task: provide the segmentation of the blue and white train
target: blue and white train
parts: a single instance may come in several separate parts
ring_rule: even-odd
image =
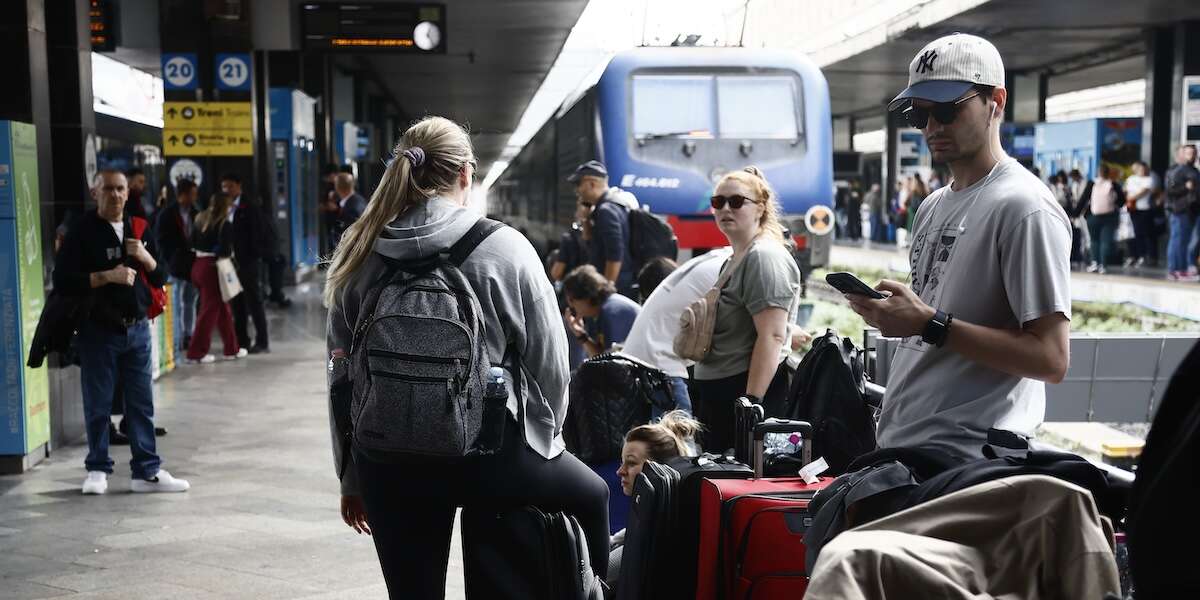
[[[565,178],[582,162],[596,158],[607,164],[611,183],[632,192],[653,212],[667,216],[679,239],[681,249],[711,248],[727,244],[710,216],[709,201],[715,183],[724,173],[753,164],[761,168],[778,194],[790,228],[800,244],[813,243],[802,218],[811,207],[833,205],[832,138],[828,87],[820,70],[800,54],[760,49],[668,47],[635,49],[615,55],[596,82],[569,99],[518,154],[491,189],[489,212],[526,232],[536,245],[552,245],[573,220],[575,195]],[[814,238],[828,245],[829,234]],[[818,209],[820,217],[827,218],[831,211]]]

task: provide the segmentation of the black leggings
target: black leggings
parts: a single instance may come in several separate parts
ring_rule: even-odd
[[[734,446],[734,419],[733,406],[736,399],[746,394],[749,371],[717,380],[693,380],[690,387],[694,415],[705,426],[701,437],[701,446],[704,452],[723,453]],[[785,361],[779,365],[763,399],[763,404],[768,416],[782,416],[775,413],[785,404],[788,391],[788,371]]]
[[[586,533],[593,571],[603,578],[609,564],[608,485],[582,462],[566,451],[549,461],[526,446],[516,422],[510,418],[506,425],[503,448],[499,454],[448,465],[430,459],[397,465],[374,462],[355,451],[355,462],[380,564],[391,598],[443,599],[455,508],[476,503],[493,509],[533,505],[548,511],[563,511],[576,516]]]

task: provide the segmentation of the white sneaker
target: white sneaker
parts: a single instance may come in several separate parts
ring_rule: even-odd
[[[106,493],[107,489],[107,473],[100,471],[89,471],[85,480],[82,486],[82,494],[87,495],[101,495]]]
[[[1098,263],[1092,262],[1087,266],[1086,271],[1089,273],[1093,273],[1098,271],[1100,267]]]
[[[216,358],[213,354],[209,354],[199,359],[185,359],[185,363],[190,365],[201,364],[210,364],[215,362]]]
[[[182,492],[187,491],[190,487],[189,481],[173,477],[169,472],[164,469],[160,469],[152,480],[136,479],[131,479],[131,491],[135,493],[151,493]]]
[[[245,357],[249,354],[247,348],[240,348],[238,352],[234,355],[223,355],[221,360],[230,361],[237,360]]]

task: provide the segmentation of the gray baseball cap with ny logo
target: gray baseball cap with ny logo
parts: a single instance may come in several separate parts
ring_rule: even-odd
[[[909,86],[890,102],[888,108],[892,111],[906,107],[912,100],[917,99],[940,103],[956,100],[976,84],[1002,88],[1006,85],[1002,58],[994,45],[981,37],[960,33],[954,33],[934,40],[919,51],[909,65]]]

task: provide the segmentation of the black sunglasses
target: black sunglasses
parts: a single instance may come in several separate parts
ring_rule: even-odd
[[[952,102],[934,104],[924,108],[911,104],[901,114],[912,128],[923,129],[928,125],[928,121],[931,116],[943,125],[951,125],[956,118],[962,104],[967,101],[979,96],[980,92],[976,92]]]
[[[721,210],[727,203],[732,210],[739,210],[746,202],[755,203],[758,201],[740,195],[731,195],[727,196],[717,195],[713,195],[710,200],[711,207],[715,210]]]

